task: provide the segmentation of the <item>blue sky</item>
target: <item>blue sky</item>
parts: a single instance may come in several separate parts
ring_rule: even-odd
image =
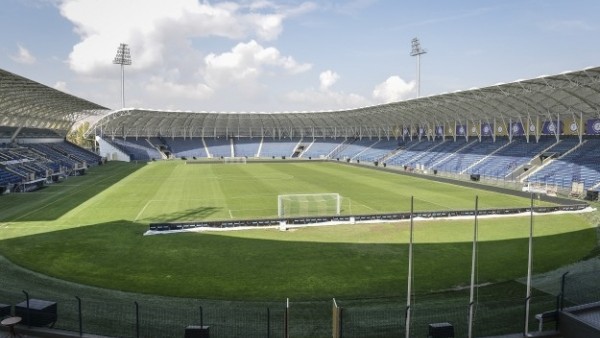
[[[411,39],[417,36],[427,52],[421,59],[421,96],[432,95],[600,65],[600,24],[597,19],[600,0],[411,1],[387,0],[322,1],[268,0],[229,1],[165,0],[3,0],[0,16],[0,67],[42,83],[114,109],[121,108],[119,66],[111,64],[120,42],[129,44],[133,61],[125,70],[127,107],[201,111],[261,111],[270,112],[345,109],[410,99],[416,97],[416,58],[409,56]]]

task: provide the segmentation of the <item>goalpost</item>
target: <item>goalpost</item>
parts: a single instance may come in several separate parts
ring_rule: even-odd
[[[341,196],[337,193],[318,193],[314,194],[294,194],[278,195],[278,217],[298,217],[315,216],[338,215],[341,213]]]
[[[245,157],[224,157],[223,159],[223,163],[230,164],[246,164],[247,162],[247,158]]]

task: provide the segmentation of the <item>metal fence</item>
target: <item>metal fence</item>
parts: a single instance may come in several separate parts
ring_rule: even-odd
[[[207,301],[138,295],[140,300],[131,301],[131,294],[123,293],[124,297],[105,298],[79,297],[54,293],[47,290],[12,290],[0,289],[0,303],[15,305],[29,298],[49,300],[57,303],[57,319],[54,328],[76,332],[116,337],[184,337],[187,325],[208,326],[211,338],[228,337],[378,337],[404,336],[405,331],[406,300],[402,297],[369,299],[336,299],[335,304],[339,311],[332,311],[332,300],[320,301],[290,301],[289,306],[284,302],[267,302]],[[555,310],[560,307],[583,304],[600,300],[600,289],[597,285],[600,270],[591,272],[567,273],[564,278],[553,278],[553,288],[556,292],[537,292],[531,300],[529,328],[532,332],[538,329],[538,323],[534,314]],[[453,326],[456,337],[466,336],[468,328],[468,297],[445,294],[417,296],[411,308],[411,337],[425,337],[430,323],[449,323]],[[476,338],[524,331],[525,298],[487,299],[477,301],[473,328]]]

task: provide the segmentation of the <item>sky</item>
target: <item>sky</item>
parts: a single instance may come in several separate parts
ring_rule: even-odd
[[[426,53],[420,56],[420,95],[427,96],[600,66],[600,0],[424,0],[420,1],[390,0],[261,0],[227,1],[179,0],[2,0],[0,15],[0,68],[112,109],[121,109],[121,66],[113,63],[119,44],[126,43],[130,48],[132,64],[125,67],[125,107],[170,110],[232,112],[271,112],[343,110],[411,99],[417,96],[417,57],[411,55],[411,40],[417,37]]]

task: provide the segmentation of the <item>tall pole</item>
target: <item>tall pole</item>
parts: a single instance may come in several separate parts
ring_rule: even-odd
[[[533,256],[532,258],[533,248],[533,212],[534,202],[533,193],[531,193],[531,198],[530,221],[529,237],[528,250],[528,261],[527,284],[526,306],[525,313],[525,327],[524,334],[527,335],[528,333],[529,309],[530,307],[531,291],[532,268],[532,264]]]
[[[474,231],[472,253],[471,275],[470,292],[469,310],[468,327],[468,338],[473,338],[473,332],[474,306],[474,300],[475,280],[477,260],[477,252],[478,230],[478,196],[476,196],[475,203],[475,212]]]
[[[411,42],[411,45],[412,49],[410,55],[412,56],[416,56],[417,58],[417,64],[416,62],[417,70],[417,98],[421,97],[420,96],[420,55],[425,54],[426,50],[421,48],[418,38],[413,38]]]
[[[407,300],[405,320],[405,328],[406,338],[410,338],[410,331],[411,309],[412,288],[413,270],[413,232],[414,226],[413,222],[414,202],[414,196],[411,196],[410,226],[409,243],[408,273],[407,292]]]
[[[131,65],[132,63],[129,46],[125,43],[121,43],[117,51],[117,53],[113,61],[113,64],[119,64],[121,67],[121,98],[122,108],[126,107],[125,106],[125,101],[124,78],[124,65]]]
[[[125,106],[125,99],[124,80],[124,66],[122,63],[120,67],[121,69],[121,98],[122,108],[126,107]]]

